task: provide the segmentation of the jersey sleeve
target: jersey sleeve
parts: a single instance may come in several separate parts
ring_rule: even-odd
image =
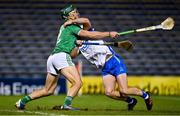
[[[79,35],[79,33],[81,29],[78,25],[71,25],[68,27],[73,34]]]

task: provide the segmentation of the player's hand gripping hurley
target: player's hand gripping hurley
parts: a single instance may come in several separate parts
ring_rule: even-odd
[[[174,22],[173,18],[169,17],[167,19],[163,21],[160,25],[152,26],[143,28],[126,31],[117,33],[120,35],[125,35],[133,33],[141,32],[146,31],[156,30],[159,29],[166,30],[170,30],[174,27],[175,21]]]

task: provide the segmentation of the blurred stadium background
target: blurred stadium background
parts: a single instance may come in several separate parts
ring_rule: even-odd
[[[133,51],[129,53],[120,49],[114,48],[124,59],[127,65],[130,85],[135,85],[148,90],[157,95],[180,95],[180,18],[180,1],[176,0],[73,0],[69,2],[61,0],[0,0],[0,95],[19,95],[29,93],[35,88],[41,87],[43,86],[46,74],[46,61],[55,44],[59,28],[63,22],[58,11],[68,3],[75,5],[78,9],[82,17],[86,17],[90,19],[94,28],[99,31],[107,31],[114,30],[119,32],[142,27],[159,24],[168,17],[173,17],[176,22],[173,31],[165,31],[161,30],[134,34],[123,36],[116,40],[130,40],[134,43],[135,47]],[[98,70],[87,62],[80,54],[74,61],[75,63],[82,62],[82,73],[84,82],[84,86],[80,93],[103,93],[102,83],[100,76],[100,70]],[[56,94],[66,92],[66,87],[65,80],[62,78],[59,83],[59,88],[57,89]]]

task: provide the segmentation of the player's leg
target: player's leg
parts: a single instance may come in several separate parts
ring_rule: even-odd
[[[67,95],[64,102],[63,106],[65,107],[69,107],[71,104],[74,97],[75,97],[82,86],[82,81],[80,76],[75,66],[71,66],[61,69],[61,74],[63,74],[67,80],[71,83],[71,86],[68,90]]]
[[[127,75],[128,74],[124,73],[117,76],[117,81],[120,87],[121,94],[122,93],[127,95],[131,95],[142,96],[140,97],[144,98],[146,105],[148,110],[151,110],[152,108],[152,101],[151,97],[149,93],[145,92],[142,90],[138,88],[134,87],[128,87],[127,76]]]
[[[46,79],[45,86],[41,89],[36,90],[34,91],[30,94],[26,96],[25,96],[17,102],[16,101],[16,105],[15,106],[19,109],[25,109],[25,104],[32,100],[43,97],[48,96],[53,94],[57,85],[58,80],[57,76],[53,75],[49,73],[48,72]]]
[[[29,95],[25,96],[17,102],[16,102],[15,106],[19,109],[23,109],[25,108],[25,104],[30,101],[34,99],[36,99],[42,97],[47,96],[53,93],[57,85],[58,77],[57,79],[58,72],[56,68],[55,68],[53,64],[55,57],[56,59],[55,55],[51,55],[51,57],[50,55],[47,61],[47,73],[48,71],[45,84],[44,88],[37,90],[36,90]],[[55,61],[58,61],[58,57],[57,60]]]
[[[31,98],[32,100],[33,98],[33,100],[38,98],[41,97],[48,96],[53,94],[57,86],[58,78],[58,77],[49,73],[48,72],[47,76],[44,88],[42,89],[37,90],[33,92],[29,95]]]
[[[47,72],[52,72],[53,74],[60,73],[69,81],[72,85],[69,89],[67,93],[67,97],[65,99],[63,107],[66,106],[67,106],[66,108],[71,110],[72,108],[69,107],[71,104],[73,98],[78,92],[82,85],[82,82],[79,74],[76,68],[75,67],[74,63],[73,63],[71,58],[69,54],[62,52],[60,53],[55,54],[50,58],[48,59],[50,59],[48,63],[49,65],[50,63],[50,67],[46,70],[50,70]],[[52,60],[52,64],[51,62]]]
[[[120,94],[120,92],[115,90],[116,82],[116,78],[113,76],[109,74],[104,76],[103,77],[103,81],[105,93],[105,95],[113,99],[121,100],[125,101],[127,99],[125,97]]]
[[[140,97],[144,98],[146,105],[148,110],[151,110],[152,108],[152,100],[150,94],[141,90],[141,89],[134,87],[128,87],[127,76],[126,71],[127,73],[126,69],[127,70],[124,62],[120,57],[119,55],[114,55],[113,58],[112,63],[113,61],[114,66],[113,71],[110,72],[115,75],[117,79],[118,84],[120,88],[121,93],[128,95],[133,95],[142,96]]]
[[[105,91],[106,96],[107,96],[113,99],[120,100],[124,101],[128,103],[128,110],[133,110],[134,106],[136,105],[137,101],[135,98],[131,98],[131,97],[124,94],[120,93],[120,91],[115,90],[115,88],[117,81],[115,77],[111,75],[108,74],[108,75],[103,76],[103,80]]]
[[[133,95],[142,96],[143,94],[142,90],[139,89],[135,87],[128,87],[127,82],[127,75],[128,74],[124,73],[117,76],[117,78],[118,86],[119,84],[121,93],[128,95]]]
[[[115,91],[115,85],[117,82],[117,75],[121,74],[126,72],[126,68],[124,64],[123,66],[122,63],[121,59],[120,59],[114,55],[107,61],[106,62],[102,70],[103,80],[105,87],[105,89],[106,95],[112,98],[122,100],[127,102],[128,104],[128,110],[133,110],[134,106],[136,105],[137,101],[135,98],[132,98],[128,96],[127,95],[120,92],[120,90],[119,91]],[[120,88],[120,86],[118,82],[118,87]],[[105,75],[107,76],[104,76]],[[112,76],[113,75],[115,76]]]
[[[71,106],[73,98],[76,96],[82,86],[82,81],[80,75],[75,66],[71,66],[64,68],[60,70],[61,74],[64,75],[64,76],[71,84],[70,88],[68,90],[66,98],[65,96],[64,104],[59,106],[55,106],[54,108],[64,110],[80,110],[79,108],[75,108]]]

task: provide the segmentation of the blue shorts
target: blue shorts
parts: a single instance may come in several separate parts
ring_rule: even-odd
[[[102,76],[108,75],[108,74],[112,75],[116,77],[121,74],[123,73],[127,73],[127,70],[124,62],[123,59],[121,59],[119,55],[113,55],[105,64],[103,68],[102,69]]]

